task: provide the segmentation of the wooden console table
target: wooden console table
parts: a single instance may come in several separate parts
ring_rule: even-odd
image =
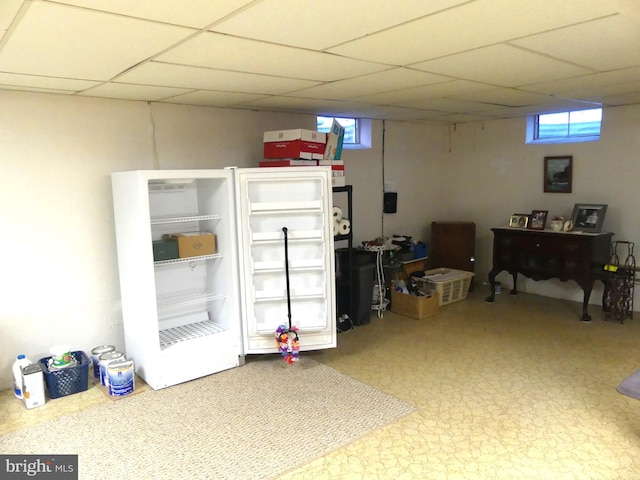
[[[603,295],[603,308],[606,312],[605,298],[607,287],[603,266],[608,263],[613,233],[596,233],[556,232],[548,230],[531,230],[506,227],[502,228],[491,228],[494,234],[493,255],[493,267],[489,274],[491,293],[486,302],[495,301],[495,276],[505,269],[513,276],[513,288],[509,294],[517,296],[517,275],[520,273],[536,281],[556,278],[562,281],[575,280],[584,292],[582,321],[589,322],[591,318],[587,311],[588,304],[594,281],[601,280],[605,285],[605,295]]]

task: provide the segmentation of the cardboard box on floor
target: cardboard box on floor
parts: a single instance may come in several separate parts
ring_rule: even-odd
[[[435,292],[429,296],[418,296],[407,294],[395,290],[391,290],[391,311],[403,315],[422,320],[428,318],[437,314],[439,309],[439,294]]]

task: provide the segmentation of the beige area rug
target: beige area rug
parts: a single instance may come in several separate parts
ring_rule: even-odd
[[[414,406],[353,379],[311,359],[302,357],[296,365],[289,366],[277,355],[254,358],[244,366],[158,391],[151,391],[96,406],[34,427],[0,436],[0,451],[4,454],[79,454],[79,479],[145,478],[169,479],[263,479],[274,478],[416,410]]]

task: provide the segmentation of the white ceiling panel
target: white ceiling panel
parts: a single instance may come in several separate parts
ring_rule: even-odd
[[[307,2],[296,0],[192,0],[185,2],[167,0],[0,0],[0,89],[135,100],[314,114],[348,114],[356,117],[459,122],[488,117],[504,118],[573,108],[640,103],[640,0],[403,0],[396,3],[366,0]]]
[[[342,0],[324,0],[314,3],[297,0],[266,0],[254,4],[240,14],[231,17],[215,25],[211,30],[236,36],[255,39],[279,44],[290,45],[317,50],[322,50],[414,19],[467,2],[469,0],[403,0],[399,2],[380,2],[373,8],[371,0],[351,0],[346,3]]]
[[[577,76],[592,73],[588,69],[563,62],[541,55],[506,45],[500,44],[454,55],[413,65],[414,68],[454,77],[470,79],[479,82],[507,87],[513,87],[529,83],[547,81],[569,76]]]
[[[262,99],[245,103],[247,106],[270,107],[280,111],[303,112],[312,112],[321,115],[333,111],[338,112],[342,112],[363,106],[361,104],[339,101],[330,101],[324,100],[289,97],[279,97],[273,96]]]
[[[109,82],[77,94],[81,96],[87,96],[107,98],[135,100],[148,101],[158,101],[184,93],[192,91],[191,90],[168,87],[145,85],[135,85]]]
[[[548,99],[548,95],[507,88],[493,88],[493,89],[481,92],[457,95],[453,98],[498,105],[514,107],[521,106],[533,105],[546,102]]]
[[[404,106],[422,109],[426,109],[435,111],[457,113],[469,112],[472,113],[484,110],[498,108],[494,106],[490,106],[477,102],[445,98],[435,98],[426,100],[409,102]]]
[[[601,103],[605,105],[610,106],[631,105],[640,103],[640,92],[633,92],[635,93],[630,93],[618,95],[604,96],[595,97],[585,100],[590,100],[597,103]]]
[[[164,100],[165,103],[169,103],[193,105],[199,105],[217,107],[232,107],[263,98],[267,98],[265,96],[249,94],[228,92],[200,91],[188,93],[169,98]]]
[[[398,65],[407,65],[426,60],[541,32],[594,18],[615,12],[608,2],[597,2],[589,0],[564,0],[560,2],[549,0],[478,0],[410,23],[361,38],[329,50],[334,53],[352,57]]]
[[[634,67],[629,69],[611,71],[598,73],[582,76],[563,79],[523,86],[522,88],[530,91],[547,94],[566,96],[574,96],[573,92],[580,92],[586,89],[599,89],[606,88],[612,85],[625,84],[632,83],[640,85],[640,67]]]
[[[92,80],[107,80],[126,69],[191,34],[188,29],[100,13],[95,13],[82,9],[48,3],[38,2],[32,4],[0,52],[0,71]]]
[[[0,3],[0,42],[5,32],[9,27],[14,18],[18,13],[19,10],[23,3],[23,0],[2,0]]]
[[[418,87],[409,88],[378,94],[359,96],[353,98],[356,100],[374,104],[387,105],[406,105],[418,101],[453,96],[457,94],[484,91],[492,87],[483,84],[462,80],[455,80],[446,82]]]
[[[90,88],[99,84],[99,82],[72,79],[37,76],[6,73],[0,72],[0,84],[18,86],[27,88],[31,87],[41,89],[46,89],[63,90],[73,92]]]
[[[359,96],[386,92],[392,89],[406,88],[450,81],[450,78],[439,75],[403,68],[394,68],[385,71],[350,79],[321,84],[318,86],[294,92],[294,95],[311,98],[326,98],[337,99],[352,98]]]
[[[356,113],[363,112],[366,118],[387,118],[392,115],[397,116],[405,114],[408,115],[420,113],[420,118],[424,117],[426,112],[411,108],[391,106],[369,106],[365,105],[354,110],[348,110],[340,112],[340,116],[349,118],[354,117]]]
[[[201,0],[188,0],[188,9],[184,2],[173,0],[110,0],[106,1],[86,0],[55,0],[61,3],[138,18],[147,19],[169,24],[188,26],[201,29],[226,16],[238,9],[252,2],[254,0],[227,0],[221,1]]]
[[[157,60],[173,63],[179,63],[220,69],[321,81],[333,81],[389,69],[385,65],[346,58],[326,53],[276,45],[211,33],[203,33],[159,56]]]
[[[183,88],[266,94],[279,94],[315,85],[316,82],[279,77],[275,78],[248,73],[235,72],[157,62],[148,62],[118,77],[118,82],[167,86],[177,86]]]
[[[559,59],[602,71],[627,68],[640,64],[640,30],[637,23],[619,15],[610,17],[569,27],[546,33],[532,36],[511,42],[515,45],[521,46]],[[602,32],[596,36],[593,32]]]

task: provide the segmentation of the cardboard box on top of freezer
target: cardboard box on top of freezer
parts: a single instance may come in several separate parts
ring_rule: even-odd
[[[179,258],[184,258],[216,254],[216,239],[214,234],[210,232],[184,232],[186,233],[168,234],[163,235],[163,239],[168,240],[173,240],[177,241]]]
[[[327,139],[327,134],[320,132],[302,129],[294,129],[292,130],[268,131],[263,133],[264,149],[264,158],[267,159],[302,159],[319,160],[323,158]]]

